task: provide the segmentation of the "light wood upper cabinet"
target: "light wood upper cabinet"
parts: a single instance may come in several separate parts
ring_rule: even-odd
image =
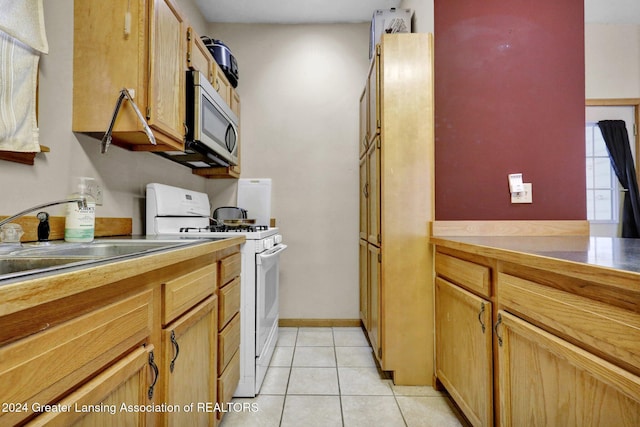
[[[184,137],[185,99],[185,77],[183,61],[184,43],[184,22],[171,0],[154,0],[149,3],[151,7],[150,20],[150,49],[149,58],[151,78],[148,85],[149,95],[148,120],[151,125],[177,141],[182,141]]]
[[[109,126],[121,88],[126,88],[132,93],[136,104],[154,132],[158,146],[151,145],[131,105],[124,101],[114,128],[112,143],[133,150],[172,150],[184,148],[185,82],[185,27],[184,22],[172,0],[129,1],[121,0],[106,2],[99,0],[74,1],[74,45],[73,130],[101,138]],[[125,31],[125,15],[131,13],[131,27],[129,33]]]
[[[231,85],[228,80],[223,71],[216,63],[214,70],[214,79],[212,83],[214,88],[221,96],[225,103],[230,104],[231,92]]]
[[[368,82],[360,98],[359,105],[359,138],[360,156],[361,158],[366,153],[369,141],[368,135],[369,127],[369,97]]]
[[[187,30],[187,42],[186,55],[187,67],[192,70],[198,71],[205,75],[210,82],[213,82],[213,64],[214,60],[209,51],[193,28],[189,27]]]
[[[366,121],[367,127],[367,133],[366,135],[369,142],[379,134],[381,123],[381,109],[379,101],[380,97],[380,64],[381,60],[380,55],[380,47],[378,44],[377,48],[377,52],[372,61],[370,67],[366,85],[367,97],[366,101],[368,104],[366,111],[367,117]]]

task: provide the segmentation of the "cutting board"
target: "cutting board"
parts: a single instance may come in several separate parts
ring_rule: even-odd
[[[270,178],[261,178],[259,179],[239,179],[238,183],[237,206],[247,210],[247,218],[256,219],[256,225],[269,225],[271,216],[271,196],[272,182]]]

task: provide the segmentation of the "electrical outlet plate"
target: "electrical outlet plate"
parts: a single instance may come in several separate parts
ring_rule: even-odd
[[[515,204],[518,203],[532,203],[532,183],[523,183],[524,191],[522,192],[511,193],[511,203]]]

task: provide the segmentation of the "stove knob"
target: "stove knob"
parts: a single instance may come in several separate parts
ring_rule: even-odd
[[[275,244],[279,244],[282,243],[282,235],[277,234],[274,236],[274,240]]]
[[[263,241],[265,251],[274,247],[274,239],[271,237],[267,238],[266,237]]]

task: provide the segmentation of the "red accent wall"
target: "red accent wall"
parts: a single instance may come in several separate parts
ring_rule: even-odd
[[[585,105],[584,52],[584,0],[434,0],[435,35],[436,220],[497,220],[550,219],[565,220],[586,219],[584,124]],[[510,204],[507,174],[522,172],[524,182],[532,182],[533,204]]]

